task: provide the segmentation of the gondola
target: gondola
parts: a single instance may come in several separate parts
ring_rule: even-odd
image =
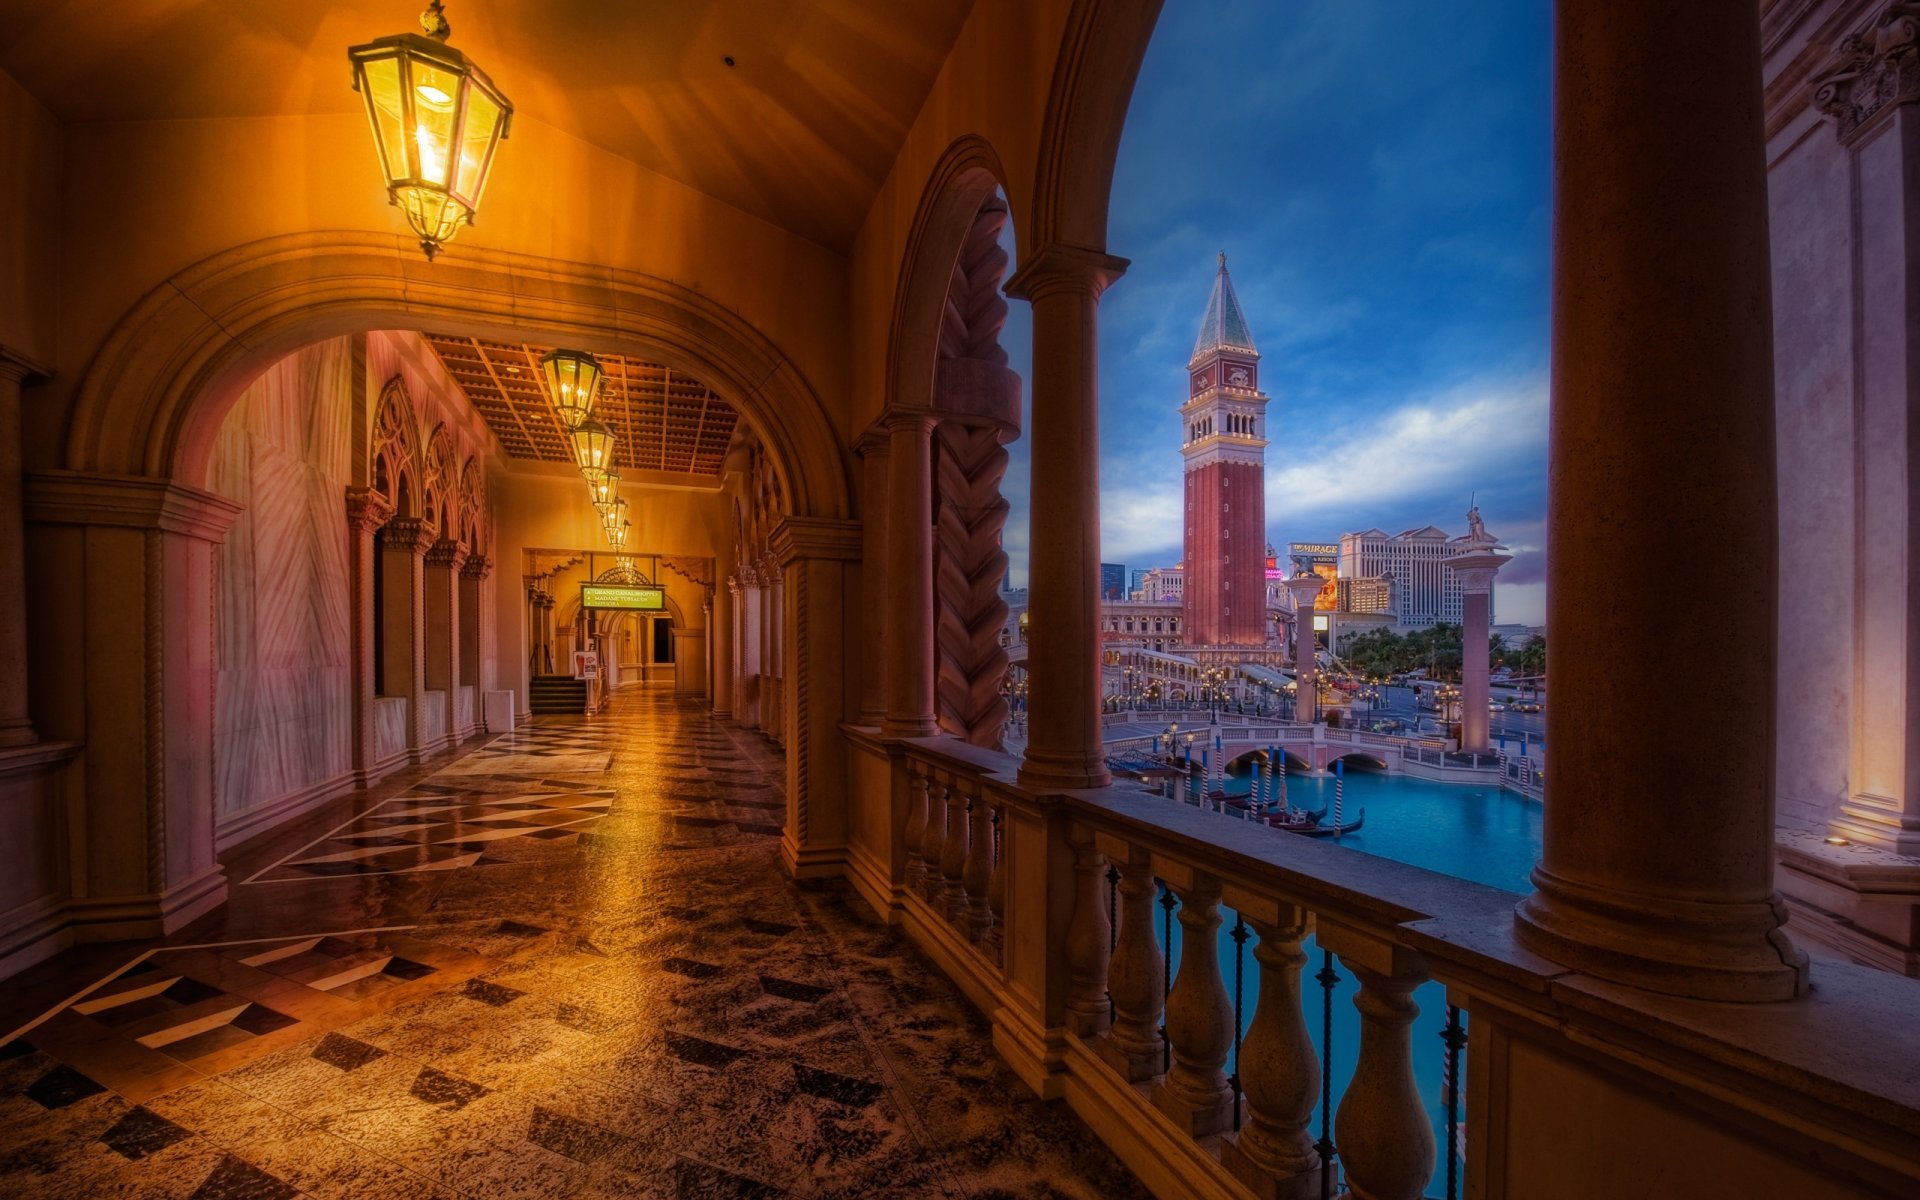
[[[1326,837],[1355,832],[1362,828],[1365,817],[1364,807],[1359,810],[1354,821],[1340,826],[1317,826],[1305,828],[1295,828],[1288,826],[1278,826],[1311,837]]]

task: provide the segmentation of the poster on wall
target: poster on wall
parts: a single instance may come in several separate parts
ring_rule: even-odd
[[[574,678],[592,681],[599,677],[599,668],[597,652],[592,651],[576,651],[573,656],[574,672]]]

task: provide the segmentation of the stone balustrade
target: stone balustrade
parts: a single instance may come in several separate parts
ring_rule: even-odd
[[[1525,1139],[1536,1087],[1557,1095],[1613,1086],[1632,1099],[1595,1145],[1646,1155],[1645,1138],[1783,1140],[1801,1153],[1790,1192],[1703,1191],[1697,1194],[1900,1195],[1920,1186],[1920,1082],[1862,1056],[1832,1055],[1830,1046],[1903,1043],[1889,1063],[1920,1048],[1910,1021],[1889,1032],[1891,1008],[1920,1002],[1920,983],[1835,964],[1822,970],[1819,1005],[1727,1006],[1664,999],[1586,980],[1519,947],[1512,932],[1515,895],[1175,802],[1134,784],[1049,794],[1019,785],[1014,758],[946,738],[892,739],[849,727],[852,753],[891,768],[855,774],[890,786],[855,789],[855,887],[877,911],[903,928],[993,1022],[996,1049],[1038,1095],[1065,1098],[1158,1195],[1409,1200],[1440,1195],[1524,1196],[1555,1148]],[[1472,1025],[1473,1045],[1443,1100],[1458,1113],[1454,1159],[1437,1151],[1434,1125],[1415,1077],[1416,1054],[1458,1056],[1464,1025],[1449,1021],[1447,1047],[1412,1044],[1416,989],[1431,979],[1444,984],[1447,1009]],[[1356,985],[1358,1045],[1336,1045],[1325,1064],[1315,1048],[1334,1038],[1335,983]],[[1257,1004],[1241,1010],[1242,980],[1257,979]],[[1222,927],[1230,931],[1233,955],[1220,955]],[[1353,1064],[1337,1080],[1330,1062]],[[1777,1024],[1759,1033],[1769,1007]]]

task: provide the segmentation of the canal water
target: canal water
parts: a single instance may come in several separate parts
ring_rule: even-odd
[[[1343,812],[1350,823],[1364,807],[1367,819],[1361,832],[1343,835],[1336,844],[1352,852],[1374,854],[1517,893],[1532,891],[1528,873],[1539,857],[1542,833],[1542,805],[1494,787],[1435,783],[1398,775],[1354,771],[1345,775]],[[1340,978],[1333,989],[1331,1054],[1322,1035],[1322,989],[1313,977],[1324,965],[1321,950],[1309,939],[1303,978],[1303,1006],[1317,1053],[1332,1066],[1331,1103],[1335,1111],[1356,1064],[1360,1021],[1353,1002],[1357,988],[1352,973],[1333,960]],[[1446,1145],[1443,1083],[1446,1012],[1444,987],[1431,981],[1414,993],[1420,1011],[1411,1031],[1416,1079],[1442,1154]],[[1259,996],[1251,928],[1243,952],[1232,938],[1237,914],[1223,908],[1219,955],[1230,997],[1234,989],[1236,957],[1240,962],[1240,1020],[1243,1033],[1251,1021]],[[1295,806],[1313,809],[1326,805],[1331,823],[1335,798],[1335,779],[1289,776],[1288,797]],[[1445,1163],[1439,1160],[1427,1196],[1444,1195]],[[1248,837],[1298,836],[1249,826]],[[1171,960],[1177,978],[1179,927],[1176,916]],[[1228,791],[1245,794],[1245,777],[1227,781]],[[1462,1120],[1465,1106],[1465,1056],[1459,1085]],[[1312,1131],[1318,1138],[1321,1120],[1317,1112]]]

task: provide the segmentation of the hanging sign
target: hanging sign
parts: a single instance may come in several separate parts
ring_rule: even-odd
[[[662,611],[665,607],[664,589],[657,586],[597,583],[582,584],[582,608],[592,609]]]

